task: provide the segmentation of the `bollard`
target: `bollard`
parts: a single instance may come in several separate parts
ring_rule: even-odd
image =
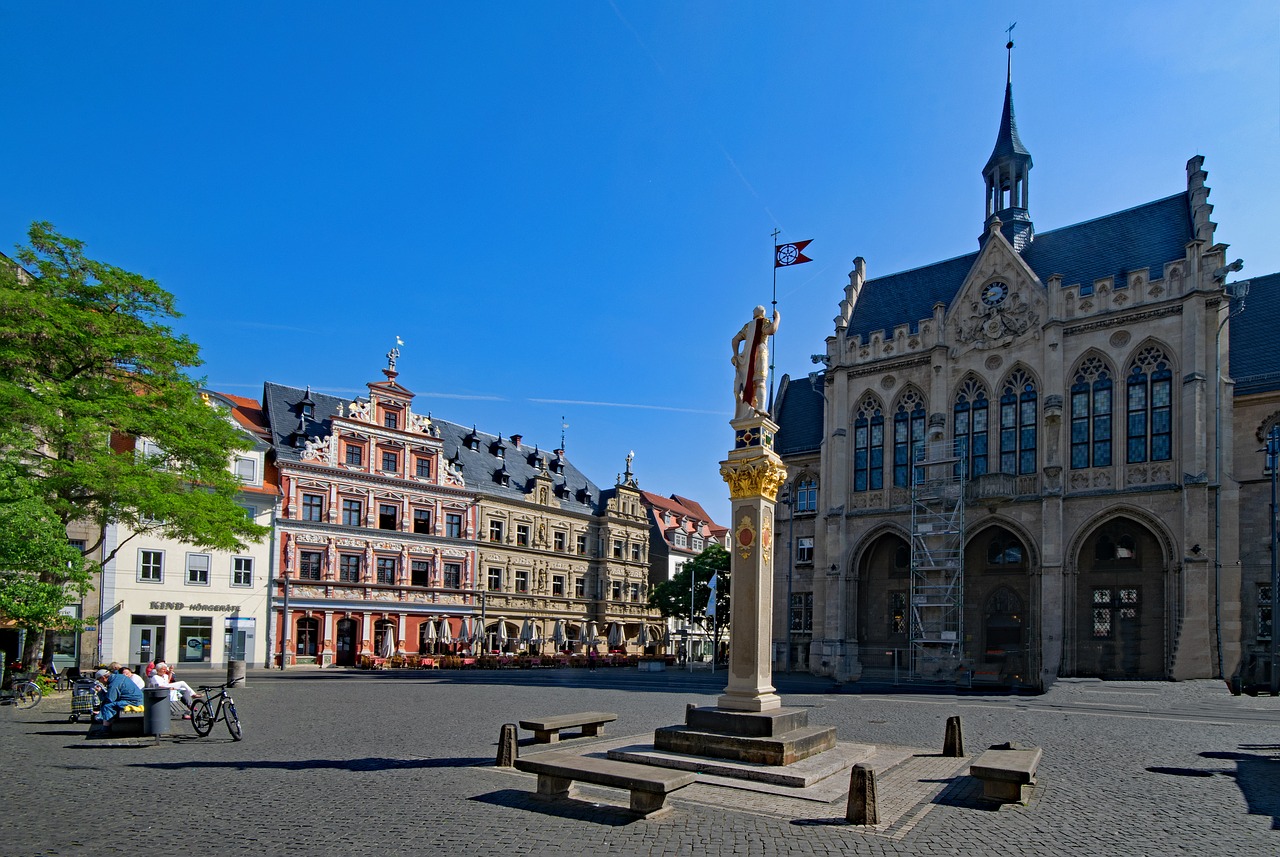
[[[512,767],[518,754],[517,746],[517,726],[513,723],[506,723],[501,728],[496,763],[497,767]]]
[[[846,815],[846,819],[850,824],[865,825],[874,825],[879,823],[875,773],[872,768],[864,764],[859,764],[852,767]]]
[[[242,660],[228,660],[227,683],[230,688],[244,687],[246,683],[246,662]]]
[[[952,716],[947,719],[943,756],[948,757],[959,758],[965,756],[961,720],[960,716]]]

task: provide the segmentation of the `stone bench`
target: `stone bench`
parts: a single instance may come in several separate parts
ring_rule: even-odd
[[[519,770],[537,775],[537,795],[542,799],[572,798],[572,784],[576,781],[630,791],[630,810],[643,818],[654,818],[671,810],[665,803],[666,795],[697,781],[694,773],[628,762],[577,756],[564,753],[546,752],[515,760],[515,767]]]
[[[616,714],[603,712],[581,712],[519,721],[520,728],[534,732],[536,743],[556,743],[559,739],[559,730],[581,726],[583,736],[595,736],[604,734],[604,724],[618,719]]]
[[[107,737],[142,736],[144,732],[144,718],[142,712],[122,712],[110,721],[109,728],[104,728],[102,723],[95,721],[91,722],[88,730],[87,737]]]
[[[1042,756],[1042,749],[1038,747],[1027,747],[1012,743],[1004,745],[997,745],[984,752],[970,765],[970,775],[983,782],[983,799],[1001,803],[1015,802],[1025,804],[1029,796],[1029,787],[1035,783],[1035,775]]]

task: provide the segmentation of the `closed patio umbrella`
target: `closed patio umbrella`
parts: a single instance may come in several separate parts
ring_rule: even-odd
[[[567,637],[564,619],[557,619],[554,627],[552,639],[556,647],[557,651],[562,650],[567,641]]]
[[[499,618],[497,625],[497,644],[499,649],[502,649],[506,644],[508,639],[505,618]]]
[[[420,635],[421,641],[421,647],[433,653],[437,638],[437,630],[433,619],[428,619],[421,627]]]
[[[649,632],[647,624],[641,623],[636,642],[639,647],[643,649],[649,645]]]
[[[518,642],[523,646],[528,647],[533,641],[533,633],[532,620],[527,618],[523,621],[518,638]]]
[[[439,622],[439,629],[438,638],[441,645],[447,647],[452,644],[453,638],[451,628],[447,617],[442,617]]]
[[[583,646],[597,646],[598,632],[597,627],[595,622],[585,622],[582,639]]]
[[[610,625],[608,636],[608,644],[610,649],[620,648],[623,643],[623,632],[621,626],[615,622]]]

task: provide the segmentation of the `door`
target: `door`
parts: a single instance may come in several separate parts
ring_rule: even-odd
[[[165,625],[163,616],[133,616],[131,622],[129,651],[126,657],[134,664],[144,664],[166,660],[165,645]]]
[[[354,666],[355,662],[356,638],[357,624],[355,620],[349,619],[338,620],[335,641],[335,664],[341,666]]]

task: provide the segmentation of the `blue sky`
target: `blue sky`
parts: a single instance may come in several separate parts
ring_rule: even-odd
[[[697,498],[723,524],[730,504],[717,467],[731,443],[730,338],[772,291],[772,230],[784,241],[810,239],[811,263],[778,272],[777,373],[807,374],[831,327],[853,257],[863,255],[873,278],[975,250],[984,212],[981,171],[995,140],[1005,77],[1004,28],[1015,19],[1014,92],[1021,137],[1034,156],[1030,214],[1042,232],[1183,191],[1187,158],[1204,154],[1220,236],[1246,264],[1242,277],[1280,271],[1280,10],[1272,3],[1135,2],[1038,4],[1013,14],[1008,3],[610,2],[160,4],[10,3],[0,5],[0,89],[7,107],[0,143],[0,245],[8,252],[37,218],[87,242],[90,255],[154,277],[179,298],[180,329],[201,344],[210,387],[258,397],[264,380],[353,394],[381,376],[385,353],[401,336],[400,381],[418,394],[418,410],[553,448],[566,421],[569,457],[602,487],[611,486],[631,449],[642,488]]]

